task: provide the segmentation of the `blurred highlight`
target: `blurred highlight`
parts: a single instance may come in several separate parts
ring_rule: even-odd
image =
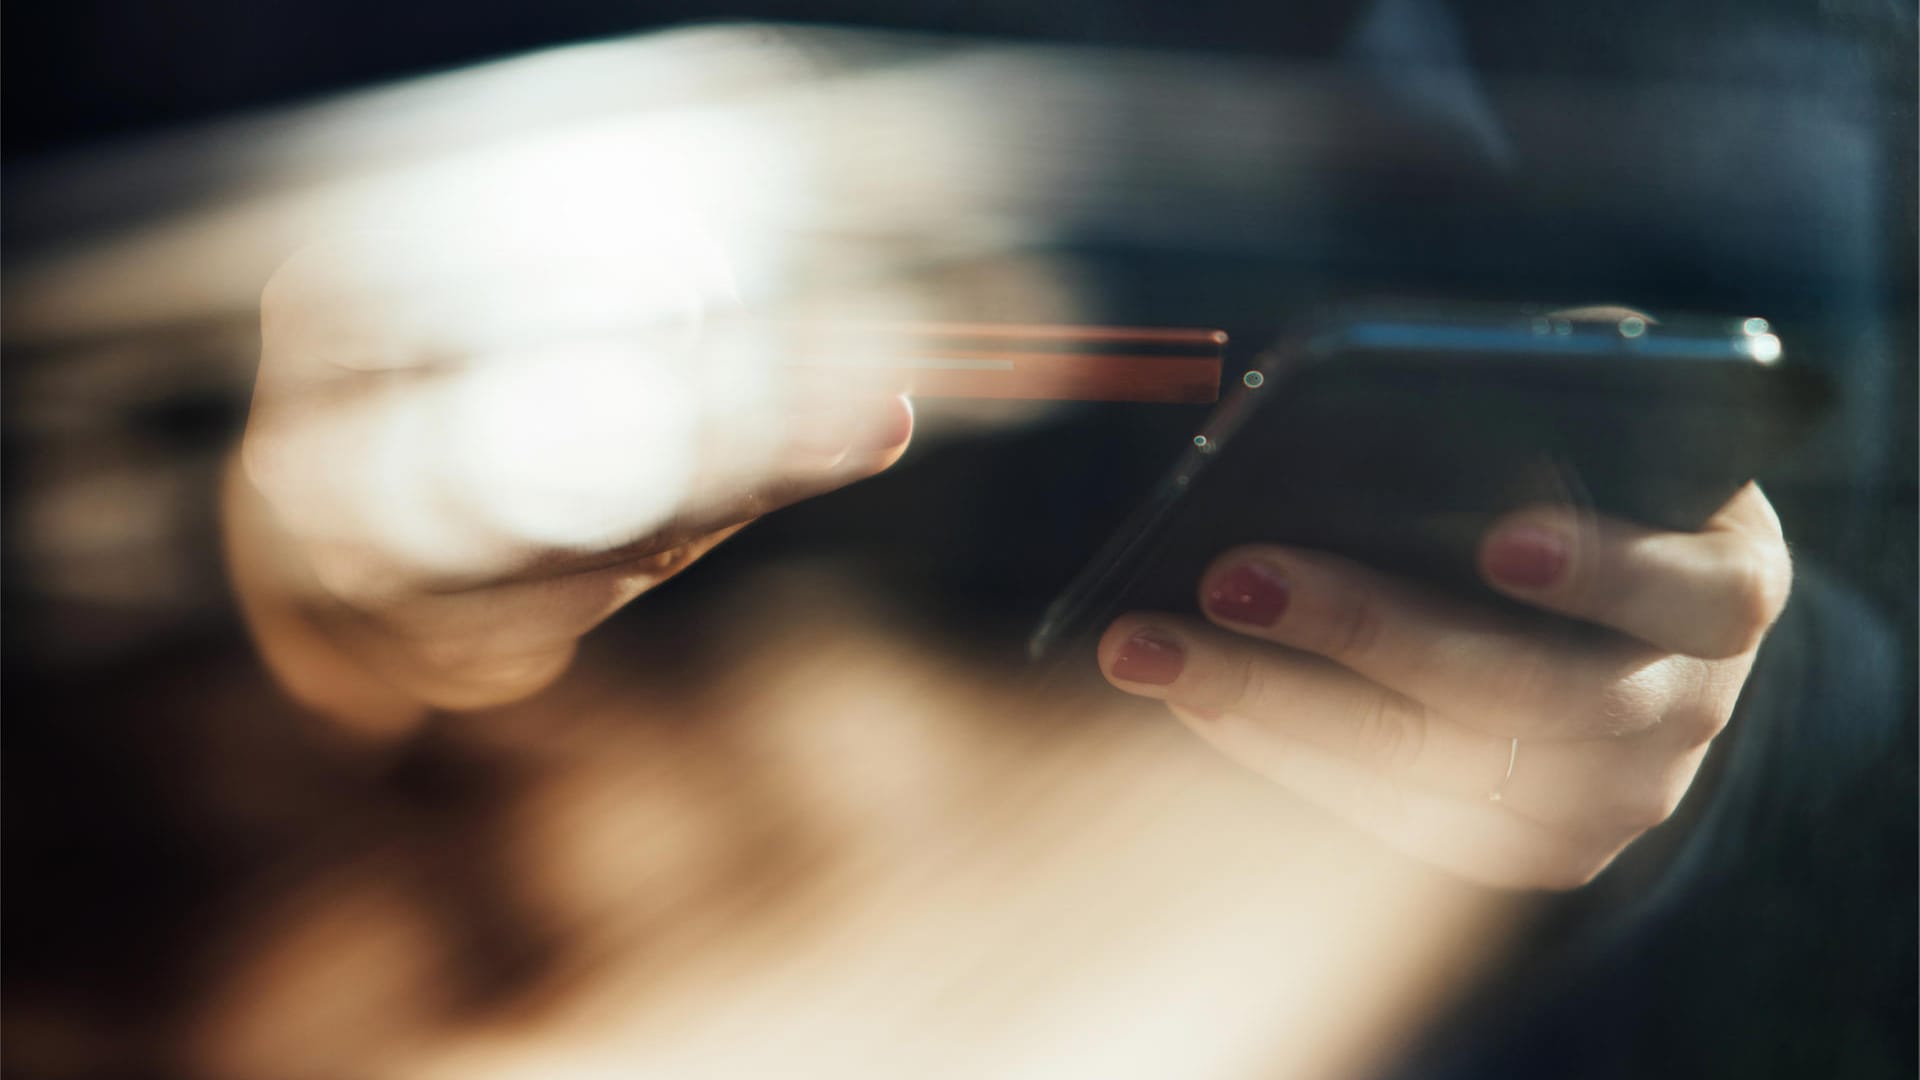
[[[1224,333],[1113,327],[1061,238],[1116,229],[1148,242],[1179,227],[1233,240],[1269,210],[1279,162],[1333,143],[1335,86],[1245,63],[725,26],[554,51],[150,143],[22,192],[54,231],[144,184],[209,168],[220,178],[126,230],[76,228],[8,267],[5,338],[33,406],[15,428],[43,450],[19,469],[23,566],[60,601],[113,617],[54,624],[38,650],[77,665],[165,639],[227,588],[193,551],[218,549],[180,499],[227,465],[226,442],[165,458],[101,418],[151,405],[252,398],[228,547],[307,553],[289,608],[324,606],[330,644],[288,644],[321,693],[341,682],[324,651],[338,644],[383,673],[433,666],[428,704],[485,709],[357,730],[263,724],[277,692],[244,677],[205,700],[169,761],[169,790],[253,857],[197,937],[168,1011],[131,1044],[70,1019],[62,1001],[9,1000],[9,1053],[54,1075],[109,1072],[149,1052],[191,1074],[219,1077],[887,1076],[1364,1076],[1501,945],[1509,903],[1381,852],[1115,697],[1042,701],[870,603],[858,576],[787,567],[746,579],[710,617],[610,643],[497,629],[488,586],[541,597],[536,616],[587,628],[763,512],[885,469],[906,445],[1046,421],[1054,398],[1202,402],[1218,394]],[[1152,143],[1157,167],[1202,191],[1173,208],[1119,166]],[[1232,98],[1236,123],[1193,126],[1163,104]],[[839,344],[796,349],[793,327],[828,327]],[[1412,152],[1389,136],[1362,147],[1389,159]],[[528,697],[571,663],[578,677]]]
[[[470,1077],[689,1075],[978,1076],[1362,1076],[1469,968],[1497,951],[1507,903],[1359,843],[1160,723],[1088,701],[1041,704],[996,688],[989,674],[933,661],[847,600],[849,581],[790,573],[749,582],[725,604],[707,690],[662,698],[657,670],[620,675],[616,657],[583,657],[599,679],[566,695],[470,719],[448,767],[485,801],[455,819],[417,811],[357,830],[338,856],[247,898],[195,1038],[196,1063],[213,1076],[371,1075]]]

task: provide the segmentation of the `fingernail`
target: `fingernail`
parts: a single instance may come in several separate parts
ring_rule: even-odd
[[[914,429],[914,417],[910,404],[903,395],[857,406],[838,401],[825,408],[799,409],[790,417],[787,438],[789,448],[809,462],[817,462],[824,466],[837,464],[850,453],[863,455],[895,449],[908,441]]]
[[[1490,540],[1484,552],[1483,565],[1489,576],[1500,583],[1519,588],[1538,589],[1553,585],[1565,572],[1569,559],[1568,544],[1560,535],[1546,528],[1533,525],[1523,525],[1504,531]]]
[[[1124,642],[1112,665],[1111,672],[1115,678],[1125,681],[1154,685],[1168,685],[1178,677],[1184,666],[1184,651],[1176,640],[1162,631],[1148,628],[1136,632]]]
[[[876,451],[891,450],[907,442],[913,433],[915,417],[909,399],[902,395],[890,399],[885,406],[888,410],[873,426],[864,431],[858,448]]]
[[[1290,598],[1290,588],[1285,578],[1271,567],[1257,563],[1245,563],[1221,575],[1207,591],[1204,604],[1210,613],[1224,620],[1254,626],[1271,626],[1284,613]]]

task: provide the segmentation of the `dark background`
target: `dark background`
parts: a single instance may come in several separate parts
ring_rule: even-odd
[[[1516,200],[1447,220],[1420,206],[1418,222],[1363,206],[1346,252],[1290,271],[1364,288],[1443,289],[1579,303],[1604,298],[1674,309],[1759,311],[1788,324],[1880,322],[1888,339],[1878,358],[1854,361],[1852,341],[1817,341],[1800,353],[1862,387],[1850,407],[1880,411],[1854,425],[1862,466],[1807,486],[1803,543],[1857,574],[1866,592],[1899,597],[1883,609],[1912,632],[1914,464],[1914,364],[1914,9],[1893,0],[1791,0],[1551,4],[1459,0],[1442,5],[1459,20],[1468,64],[1484,78],[1541,76],[1631,88],[1687,81],[1816,103],[1798,138],[1831,117],[1867,132],[1878,168],[1874,207],[1857,206],[1858,190],[1819,165],[1825,146],[1779,144],[1780,169],[1708,165],[1690,145],[1723,136],[1693,117],[1660,132],[1661,116],[1649,116],[1648,175],[1628,212],[1641,224],[1567,215],[1550,202]],[[15,3],[4,40],[4,115],[0,144],[7,165],[26,167],[104,142],[563,43],[713,19],[765,19],[1166,49],[1216,50],[1321,60],[1336,55],[1378,0],[1267,4],[1220,0],[1080,0],[892,3],[885,0],[560,0],[536,4],[434,0],[350,0],[308,4],[186,0],[157,4],[121,0]],[[1122,315],[1149,321],[1198,321],[1262,335],[1271,329],[1232,307],[1282,283],[1272,265],[1228,264],[1213,250],[1167,259],[1132,250],[1098,250]],[[1762,205],[1855,216],[1884,231],[1884,245],[1864,259],[1823,243],[1820,227],[1783,215],[1747,223],[1733,198],[1751,189],[1775,192]],[[56,237],[8,202],[5,232],[16,250]],[[1633,147],[1582,149],[1577,130],[1544,153],[1631,154]],[[1768,146],[1766,131],[1737,131],[1742,155]],[[1793,502],[1791,483],[1779,482],[1775,501]]]
[[[1808,811],[1769,839],[1772,865],[1736,867],[1551,996],[1533,1034],[1511,1041],[1504,1075],[1572,1075],[1551,1040],[1593,1039],[1586,1075],[1627,1074],[1629,1060],[1685,1075],[1910,1075],[1913,1057],[1913,819],[1915,166],[1914,9],[1888,0],[1636,3],[1455,3],[1472,65],[1483,74],[1537,73],[1639,84],[1694,77],[1766,91],[1789,84],[1818,99],[1830,83],[1850,94],[1846,108],[1879,142],[1882,244],[1869,267],[1739,264],[1737,230],[1721,229],[1697,248],[1519,209],[1487,243],[1502,270],[1474,284],[1487,292],[1549,289],[1543,299],[1628,297],[1777,314],[1811,324],[1871,318],[1887,329],[1872,396],[1888,404],[1862,436],[1886,443],[1877,465],[1832,484],[1773,490],[1814,574],[1812,594],[1862,597],[1868,613],[1840,602],[1812,609],[1837,643],[1876,618],[1887,622],[1902,701],[1890,703],[1833,675],[1852,655],[1806,675],[1797,689],[1825,707],[1799,713],[1795,732],[1823,748],[1895,710],[1897,735],[1860,736],[1889,766],[1844,794],[1806,789],[1857,775],[1793,755],[1769,767],[1760,802]],[[125,137],[557,44],[724,17],[814,22],[1102,44],[1321,58],[1335,53],[1370,4],[1264,4],[1233,0],[992,0],[988,3],[780,0],[721,7],[710,0],[498,2],[355,0],[300,4],[215,0],[19,2],[8,11],[0,151],[10,169]],[[8,852],[15,887],[8,902],[9,982],[37,973],[58,982],[89,962],[123,971],[129,1013],[146,1008],[148,955],[165,952],[166,918],[200,903],[192,828],[164,829],[140,793],[169,751],[132,704],[167,657],[122,670],[40,678],[20,663],[19,640],[35,628],[13,566],[7,568]],[[1084,536],[1045,552],[1002,545],[994,523],[1059,513],[1058,490],[999,483],[1041,457],[1062,477],[1111,477],[1075,488],[1078,521],[1118,514],[1158,462],[1140,433],[1176,434],[1189,418],[1120,411],[1086,415],[1042,441],[953,449],[917,462],[914,481],[895,476],[751,533],[719,553],[706,581],[785,545],[847,543],[846,520],[872,520],[927,490],[983,509],[960,530],[933,516],[898,513],[868,543],[922,554],[895,570],[902,588],[946,589],[940,603],[1014,607],[1045,596],[1038,580],[1070,570]],[[1301,272],[1200,254],[1156,256],[1089,246],[1119,307],[1170,322],[1201,314],[1239,331],[1263,281]],[[1687,185],[1674,218],[1710,215],[1717,191],[1807,181],[1809,204],[1820,203],[1818,147],[1779,146],[1786,169]],[[1362,284],[1419,282],[1451,249],[1401,238],[1404,249],[1345,267]],[[243,400],[181,421],[187,437],[230,438]],[[1720,44],[1762,30],[1784,46],[1765,62],[1725,62]],[[701,579],[692,574],[655,609],[696,603]],[[90,782],[122,796],[75,807],[71,789]],[[148,923],[122,923],[127,895],[145,898]],[[1115,445],[1135,448],[1123,478],[1113,469]],[[1845,377],[1855,373],[1844,354],[1816,358]],[[962,566],[932,586],[926,566]],[[1797,54],[1792,43],[1818,37],[1822,52]],[[63,921],[85,933],[38,933]],[[1680,130],[1669,147],[1710,134]],[[1788,236],[1794,222],[1758,223]],[[1458,1075],[1503,1074],[1465,1064]]]
[[[767,19],[1166,48],[1224,49],[1266,54],[1317,55],[1332,47],[1367,4],[1353,0],[1267,4],[1196,0],[1172,4],[1141,0],[921,0],[771,0],[726,4],[710,0],[551,0],[535,4],[449,0],[338,0],[328,3],[249,2],[245,0],[69,0],[10,4],[4,43],[5,151],[8,158],[56,149],[565,42],[712,19]],[[1612,73],[1658,68],[1717,29],[1768,22],[1819,27],[1854,36],[1859,61],[1886,79],[1889,100],[1911,102],[1913,8],[1893,0],[1789,0],[1548,4],[1479,1],[1448,5],[1467,23],[1475,63],[1482,68]],[[1757,68],[1750,77],[1765,83],[1777,74]]]
[[[21,3],[10,9],[5,44],[6,153],[30,153],[442,68],[586,38],[633,33],[690,21],[764,19],[1151,46],[1316,50],[1336,40],[1356,5],[1337,3],[1243,12],[1249,6],[1216,0],[1175,5],[1097,0],[888,3],[883,0],[769,0],[731,5],[702,0],[556,0],[539,4],[360,0],[306,4],[206,0],[150,5],[126,0],[81,0],[75,3]]]

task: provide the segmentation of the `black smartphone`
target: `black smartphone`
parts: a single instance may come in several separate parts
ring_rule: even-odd
[[[1827,410],[1831,390],[1819,374],[1787,363],[1780,340],[1763,318],[1649,317],[1611,309],[1552,314],[1542,309],[1372,306],[1332,312],[1262,353],[1139,510],[1052,605],[1027,644],[1030,658],[1047,661],[1089,650],[1111,618],[1128,610],[1195,611],[1198,579],[1213,557],[1236,544],[1258,541],[1325,549],[1437,585],[1500,600],[1478,580],[1477,543],[1495,518],[1526,505],[1557,502],[1673,530],[1695,530],[1743,486],[1799,444]]]

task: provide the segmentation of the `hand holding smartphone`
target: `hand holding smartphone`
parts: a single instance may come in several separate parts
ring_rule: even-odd
[[[1265,352],[1137,513],[1054,604],[1028,644],[1036,660],[1087,649],[1114,615],[1131,610],[1191,611],[1198,577],[1214,555],[1239,543],[1260,542],[1323,549],[1442,587],[1493,596],[1478,581],[1473,552],[1487,526],[1509,511],[1540,503],[1567,505],[1668,530],[1692,530],[1808,434],[1827,409],[1828,387],[1816,374],[1785,363],[1779,338],[1759,318],[1653,318],[1629,313],[1372,306],[1337,311]]]

